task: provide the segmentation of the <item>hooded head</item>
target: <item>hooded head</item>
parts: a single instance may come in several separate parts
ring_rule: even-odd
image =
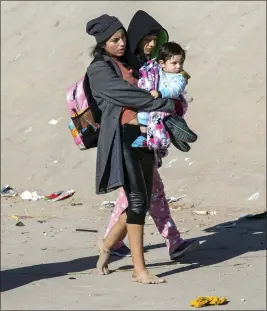
[[[151,16],[147,13],[141,10],[140,10],[135,13],[130,23],[127,31],[127,35],[129,47],[130,52],[135,55],[139,54],[138,53],[138,48],[140,43],[145,36],[152,34],[157,34],[157,41],[156,45],[151,54],[151,58],[157,57],[159,50],[164,43],[168,42],[169,37],[167,31]]]

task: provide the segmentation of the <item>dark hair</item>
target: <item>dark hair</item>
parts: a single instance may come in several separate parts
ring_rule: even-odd
[[[92,49],[91,56],[94,57],[97,55],[95,54],[99,54],[103,55],[107,53],[106,52],[104,48],[107,41],[106,39],[106,41],[101,43],[97,43],[95,47]]]
[[[158,59],[159,60],[161,60],[165,62],[168,60],[170,60],[173,56],[177,55],[181,55],[185,61],[186,54],[185,50],[177,43],[173,42],[169,42],[164,44],[163,44],[159,52]]]

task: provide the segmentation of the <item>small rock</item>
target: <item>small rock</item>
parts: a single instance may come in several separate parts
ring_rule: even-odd
[[[60,20],[57,20],[55,24],[54,23],[54,27],[58,27],[60,24]]]

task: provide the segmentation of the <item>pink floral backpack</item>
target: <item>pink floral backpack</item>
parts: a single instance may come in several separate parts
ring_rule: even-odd
[[[67,89],[67,108],[71,119],[68,126],[71,132],[74,142],[80,150],[84,150],[96,147],[98,139],[100,128],[100,124],[101,112],[98,107],[92,95],[87,74],[86,74],[81,78],[74,84]]]

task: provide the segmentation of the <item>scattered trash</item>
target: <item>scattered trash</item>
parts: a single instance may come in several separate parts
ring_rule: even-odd
[[[16,222],[16,226],[21,226],[19,227],[25,226],[24,223],[23,224],[20,220],[17,224]]]
[[[70,197],[74,195],[75,191],[73,190],[69,190],[65,191],[62,190],[55,192],[49,195],[44,197],[45,199],[45,200],[54,202],[62,200]]]
[[[192,165],[194,162],[195,161],[190,161],[192,162],[188,163],[188,166]]]
[[[265,232],[254,232],[253,235],[257,235],[262,234]]]
[[[192,307],[199,308],[210,305],[224,305],[224,304],[228,303],[227,299],[226,297],[208,296],[198,296],[195,300],[191,300],[190,302],[190,306]]]
[[[212,216],[216,216],[217,214],[217,212],[215,211],[209,211],[208,214]]]
[[[60,161],[57,160],[54,160],[53,163],[56,164]]]
[[[241,301],[241,302],[245,302],[246,300],[242,298]]]
[[[209,212],[207,211],[193,211],[194,214],[201,215],[208,215]]]
[[[218,214],[217,213],[216,211],[193,211],[194,214],[201,215],[210,215],[214,216]]]
[[[77,278],[74,277],[70,277],[67,279],[73,280]]]
[[[97,233],[98,231],[99,230],[89,229],[76,229],[76,231],[81,232],[88,232]]]
[[[37,222],[43,224],[41,223],[46,223],[46,221],[42,220],[38,220]]]
[[[15,57],[14,57],[13,61],[15,61],[22,56],[22,53],[19,54]]]
[[[23,132],[27,133],[31,132],[33,128],[31,127],[28,128]]]
[[[169,197],[165,199],[167,199],[167,203],[171,203],[176,202],[183,198],[187,196],[188,195],[183,195],[179,197]]]
[[[71,206],[82,206],[84,204],[82,203],[77,203],[73,202],[72,201]]]
[[[17,220],[24,219],[32,219],[35,217],[31,216],[21,216],[13,215],[10,217]]]
[[[48,123],[52,125],[56,125],[58,122],[58,120],[53,119],[48,122]]]
[[[257,214],[249,214],[241,215],[238,220],[241,220],[245,218],[246,219],[259,219],[257,220],[262,219],[266,219],[267,212],[265,210],[265,212]]]
[[[257,192],[253,194],[246,200],[254,201],[258,200],[260,194],[258,193],[260,192]]]
[[[115,205],[116,201],[103,201],[101,204],[101,206],[103,206],[107,208],[113,208]]]
[[[49,195],[44,197],[45,200],[52,200],[59,197],[63,192],[63,190],[61,190],[56,192],[55,192]]]
[[[13,197],[17,195],[18,195],[18,193],[15,189],[8,185],[4,186],[1,190],[1,197]]]
[[[184,161],[188,162],[186,161],[190,160],[190,158],[185,158]]]
[[[23,200],[38,201],[36,200],[40,199],[45,197],[39,195],[35,190],[35,192],[31,192],[27,190],[25,191],[24,192],[20,194],[20,196]]]
[[[218,228],[232,228],[236,226],[236,222],[234,221],[229,221],[231,222],[227,222],[223,224],[215,226]]]

